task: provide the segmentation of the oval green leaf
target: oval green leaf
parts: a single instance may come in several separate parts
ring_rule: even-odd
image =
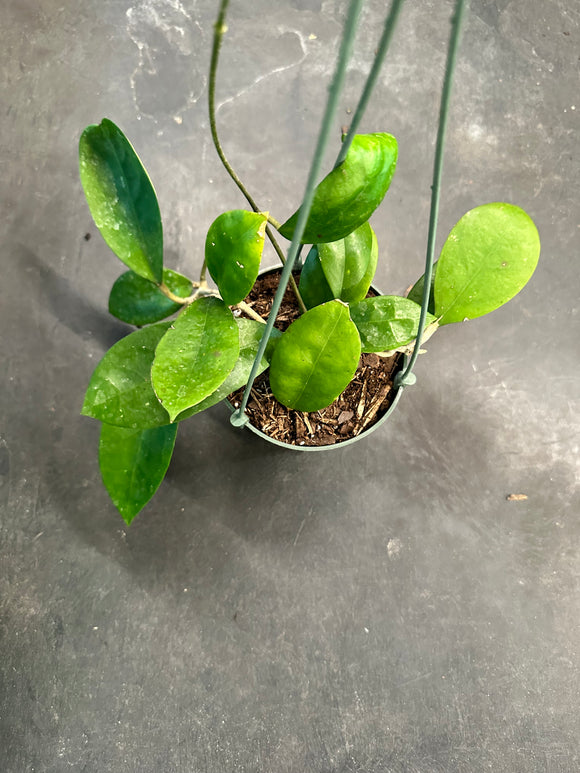
[[[148,175],[133,148],[121,130],[108,119],[103,119],[101,124],[88,126],[80,137],[79,150],[80,178],[91,213],[97,227],[108,245],[122,262],[135,272],[146,279],[158,283],[162,281],[163,245],[162,224],[156,195]]]
[[[413,341],[417,337],[421,307],[407,298],[396,296],[380,296],[364,299],[350,306],[350,315],[360,334],[363,353],[390,351],[406,345]],[[435,321],[435,316],[427,314],[425,327]]]
[[[331,301],[308,311],[291,324],[276,346],[270,368],[270,383],[273,392],[278,401],[289,408],[304,411],[317,411],[331,404],[346,387],[352,378],[357,368],[361,352],[360,338],[356,328],[350,318],[346,305],[339,301]]]
[[[369,223],[365,223],[345,238],[333,242],[314,245],[308,254],[301,273],[299,289],[306,306],[310,308],[333,299],[338,299],[351,303],[362,299],[366,296],[376,271],[378,259],[378,248],[376,236]]]
[[[179,415],[175,421],[182,421],[216,404],[247,383],[258,349],[264,331],[265,325],[253,320],[245,319],[236,319],[239,329],[240,350],[238,359],[233,369],[222,384],[208,397]],[[264,355],[260,362],[256,376],[265,371],[269,365],[275,347],[282,334],[275,327],[271,333]]]
[[[475,318],[491,312],[513,298],[525,285],[531,277],[536,267],[540,251],[540,241],[536,226],[526,212],[516,206],[505,203],[491,203],[475,208],[465,214],[452,230],[444,245],[438,262],[434,288],[435,302],[435,313],[441,325]]]
[[[129,324],[140,326],[151,324],[162,320],[183,308],[182,304],[172,301],[160,291],[157,285],[131,271],[127,271],[118,278],[112,287],[109,299],[109,312],[119,319]],[[169,269],[163,269],[163,282],[173,294],[186,299],[192,292],[192,282],[186,277]]]
[[[81,413],[108,424],[128,428],[150,428],[170,424],[169,415],[158,400],[151,383],[151,367],[154,359],[156,347],[169,328],[170,322],[165,322],[150,326],[132,333],[117,342],[104,356],[93,373],[86,394]]]
[[[319,254],[319,245],[314,245],[309,252],[302,268],[300,276],[299,287],[299,291],[305,305],[309,309],[334,299],[334,295],[329,285],[322,267]]]
[[[222,214],[210,225],[205,244],[205,258],[210,275],[217,285],[224,302],[228,305],[235,305],[247,296],[255,282],[259,271],[267,222],[267,214],[250,212],[242,210],[234,210]]]
[[[345,237],[366,222],[384,198],[394,174],[397,158],[397,140],[386,132],[355,136],[344,162],[326,176],[316,189],[312,206],[302,239],[303,243],[317,244],[323,242],[331,242]],[[291,239],[298,219],[297,211],[278,229],[284,237]]]
[[[376,271],[378,259],[378,245],[375,233],[368,222],[366,222],[342,240],[318,245],[321,266],[330,287],[334,293],[334,297],[350,303],[362,300],[366,295]]]
[[[231,312],[222,300],[212,297],[204,297],[194,302],[178,317],[158,344],[151,372],[153,388],[173,421],[183,411],[200,402],[214,392],[233,369],[239,355],[239,340],[238,327]]]
[[[99,464],[104,484],[113,502],[128,525],[153,496],[164,478],[172,456],[177,430],[176,424],[149,429],[129,429],[102,424],[99,449]]]

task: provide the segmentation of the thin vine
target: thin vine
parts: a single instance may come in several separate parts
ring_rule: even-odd
[[[229,0],[221,0],[217,21],[214,26],[214,34],[209,76],[208,95],[210,130],[214,146],[224,167],[247,201],[254,212],[261,212],[261,210],[229,162],[226,156],[218,136],[217,128],[215,102],[215,86],[218,63],[222,40],[227,28],[225,23]],[[286,258],[271,229],[267,225],[266,233],[282,264],[286,264]],[[306,307],[302,299],[295,281],[291,276],[290,283],[302,313],[306,312]],[[268,222],[277,228],[281,225],[272,218],[268,217]]]

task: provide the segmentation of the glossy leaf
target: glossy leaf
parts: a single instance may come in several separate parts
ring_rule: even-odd
[[[316,411],[328,406],[346,388],[357,368],[361,352],[360,340],[356,327],[350,319],[347,306],[339,301],[331,301],[308,311],[291,324],[278,343],[273,356],[270,369],[270,385],[275,396],[284,406],[302,411]]]
[[[257,213],[240,210],[234,210],[222,214],[211,224],[206,238],[205,251],[205,258],[210,275],[217,285],[224,302],[228,305],[235,305],[246,297],[255,283],[259,270],[264,243],[267,214]]]
[[[370,225],[365,223],[344,239],[333,242],[314,245],[308,254],[301,275],[299,288],[306,307],[310,308],[333,299],[340,299],[346,302],[355,302],[365,297],[375,274],[378,260],[378,247],[376,237]]]
[[[407,298],[396,296],[380,296],[364,299],[350,306],[350,315],[359,332],[363,352],[380,352],[393,350],[408,344],[417,337],[421,307]],[[435,321],[435,316],[427,314],[425,327]]]
[[[438,263],[434,287],[435,311],[442,325],[479,317],[496,309],[514,297],[525,285],[532,275],[538,262],[540,247],[539,235],[533,221],[521,208],[505,203],[491,203],[476,208],[465,214],[452,230],[443,247]]]
[[[157,285],[131,271],[127,271],[118,278],[112,287],[109,299],[109,312],[119,319],[129,324],[141,326],[153,323],[162,320],[180,310],[183,305],[172,301],[159,290]],[[163,281],[170,291],[179,297],[186,298],[192,293],[192,283],[188,278],[169,269],[163,269]]]
[[[397,159],[397,142],[393,136],[385,133],[377,133],[355,136],[345,160],[340,166],[330,172],[316,188],[313,203],[302,239],[303,243],[317,244],[342,239],[366,222],[384,198],[394,173]],[[280,234],[291,240],[298,218],[297,211],[280,228]]]
[[[307,256],[301,271],[299,285],[299,292],[307,308],[309,309],[334,299],[334,295],[329,285],[321,265],[319,254],[318,245],[312,247]]]
[[[117,342],[104,356],[93,373],[86,394],[81,413],[111,425],[129,428],[150,428],[169,424],[170,420],[167,412],[158,400],[151,383],[151,368],[158,343],[168,330],[170,323],[166,322],[150,326],[132,333]]]
[[[222,384],[209,396],[196,405],[179,415],[176,420],[181,421],[216,404],[247,383],[258,349],[264,330],[264,325],[256,321],[247,319],[236,319],[239,329],[240,350],[238,359],[233,369]],[[281,335],[280,331],[274,328],[256,374],[258,375],[265,371],[269,365],[275,347]]]
[[[358,228],[342,240],[318,245],[319,256],[322,268],[334,297],[349,303],[363,299],[366,295],[376,271],[378,256],[378,246],[376,236],[368,221]]]
[[[194,302],[178,317],[158,344],[151,372],[154,390],[173,421],[179,414],[212,394],[232,370],[237,360],[239,352],[239,340],[238,327],[231,312],[222,300],[212,297],[204,297]]]
[[[101,430],[99,452],[99,464],[104,484],[113,502],[128,525],[152,497],[162,482],[170,462],[175,442],[177,428],[176,424],[149,429],[129,429],[103,424]]]
[[[152,184],[134,149],[120,129],[108,119],[103,119],[101,124],[88,126],[82,134],[79,145],[80,178],[92,216],[105,241],[121,261],[136,273],[148,280],[159,283],[162,279],[163,247],[162,225],[158,203]]]
[[[416,282],[408,293],[407,298],[422,306],[422,302],[424,283],[424,273]],[[434,287],[437,262],[434,262],[431,283],[431,288],[428,303],[428,311],[431,315],[435,313]]]

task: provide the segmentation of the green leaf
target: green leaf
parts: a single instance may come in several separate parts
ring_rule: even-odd
[[[319,255],[322,269],[335,297],[349,303],[361,300],[366,296],[376,270],[378,258],[378,246],[376,236],[368,221],[358,228],[342,240],[318,245]]]
[[[177,428],[176,424],[149,429],[129,429],[103,424],[101,430],[99,452],[99,464],[104,484],[113,502],[128,525],[152,497],[162,482],[170,462],[175,442]]]
[[[171,301],[159,290],[157,285],[131,271],[127,271],[118,278],[112,287],[109,299],[109,312],[119,319],[129,324],[141,326],[153,323],[162,320],[183,308],[182,304]],[[192,293],[192,282],[186,277],[169,269],[163,269],[163,281],[170,291],[179,297],[186,298]]]
[[[395,170],[397,158],[397,143],[394,136],[384,133],[355,136],[344,162],[326,176],[316,189],[312,206],[302,239],[303,243],[318,244],[324,242],[332,242],[345,237],[368,220],[386,194]],[[284,237],[291,239],[298,219],[298,210],[278,229]]]
[[[270,369],[270,384],[275,397],[288,408],[304,411],[316,411],[328,406],[346,388],[357,368],[361,352],[360,340],[356,327],[350,319],[347,306],[339,301],[331,301],[308,311],[291,324],[278,343],[273,356]]]
[[[505,203],[490,203],[471,210],[464,215],[452,230],[443,247],[438,263],[434,287],[436,315],[441,318],[440,325],[476,318],[495,310],[516,295],[526,284],[536,268],[540,251],[540,242],[537,230],[531,218],[521,208]]]
[[[111,425],[129,428],[150,428],[169,424],[170,420],[167,412],[160,403],[151,385],[151,368],[158,343],[168,330],[170,323],[166,322],[150,326],[134,332],[117,342],[104,356],[96,368],[89,383],[81,413]]]
[[[380,296],[364,299],[350,306],[350,315],[360,334],[363,352],[380,352],[393,350],[408,344],[417,337],[421,307],[407,298],[396,296]],[[425,327],[435,321],[435,316],[427,314]]]
[[[200,402],[214,392],[233,369],[239,355],[239,340],[238,327],[231,312],[222,300],[212,297],[204,297],[194,302],[178,317],[158,344],[151,372],[154,390],[169,414],[171,422],[186,409]]]
[[[136,273],[148,280],[158,283],[162,280],[163,246],[162,226],[158,202],[151,182],[135,151],[121,130],[108,119],[103,119],[101,124],[88,126],[81,136],[79,146],[80,178],[92,216],[105,241],[121,261]]]
[[[228,395],[246,384],[249,378],[250,372],[255,359],[265,326],[257,321],[246,319],[236,319],[239,328],[240,350],[238,359],[233,369],[222,384],[208,397],[179,415],[176,420],[181,421],[212,406],[225,399]],[[267,369],[277,342],[282,335],[280,331],[274,328],[256,374],[259,375]]]
[[[423,289],[424,285],[424,273],[416,282],[408,293],[407,298],[422,306]],[[428,304],[428,311],[431,315],[435,313],[434,289],[437,260],[433,265],[432,277],[431,282],[431,287]]]
[[[299,290],[306,306],[310,308],[333,299],[339,299],[349,303],[358,301],[366,296],[376,270],[378,258],[378,249],[376,237],[369,223],[365,223],[342,240],[314,245],[308,254],[301,273]]]
[[[318,246],[314,245],[309,252],[304,263],[300,276],[299,287],[300,294],[307,308],[309,309],[334,299],[334,295],[329,285],[321,265]]]
[[[205,258],[210,275],[217,285],[224,302],[228,305],[235,305],[247,296],[257,278],[264,244],[267,214],[250,212],[242,210],[234,210],[222,214],[210,225],[205,244]]]

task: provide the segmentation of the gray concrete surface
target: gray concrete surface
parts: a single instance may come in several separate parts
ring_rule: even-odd
[[[103,351],[129,329],[106,314],[108,290],[122,269],[92,224],[78,181],[76,147],[81,128],[108,115],[131,137],[155,181],[165,223],[168,265],[193,274],[201,267],[204,233],[219,211],[244,205],[210,147],[206,109],[208,62],[216,0],[4,0],[0,38],[2,129],[0,135],[1,264],[0,589],[0,770],[4,773],[481,773],[573,773],[580,770],[579,709],[578,285],[580,172],[578,159],[580,11],[577,0],[473,0],[458,69],[445,169],[439,240],[469,207],[495,199],[518,203],[535,218],[544,244],[540,265],[530,285],[508,306],[481,320],[439,332],[418,365],[418,384],[405,394],[391,422],[364,442],[332,454],[302,455],[281,451],[231,427],[221,406],[182,426],[166,483],[129,530],[125,528],[101,485],[96,456],[98,425],[79,415],[85,384]],[[263,207],[282,220],[294,209],[303,188],[346,4],[343,0],[233,0],[218,86],[219,126],[230,158]],[[408,2],[364,129],[391,131],[400,141],[400,164],[390,193],[373,220],[381,251],[377,285],[401,293],[423,270],[435,125],[450,2]],[[347,122],[378,38],[384,3],[368,0],[336,129]],[[507,502],[510,493],[527,493],[527,501]]]

